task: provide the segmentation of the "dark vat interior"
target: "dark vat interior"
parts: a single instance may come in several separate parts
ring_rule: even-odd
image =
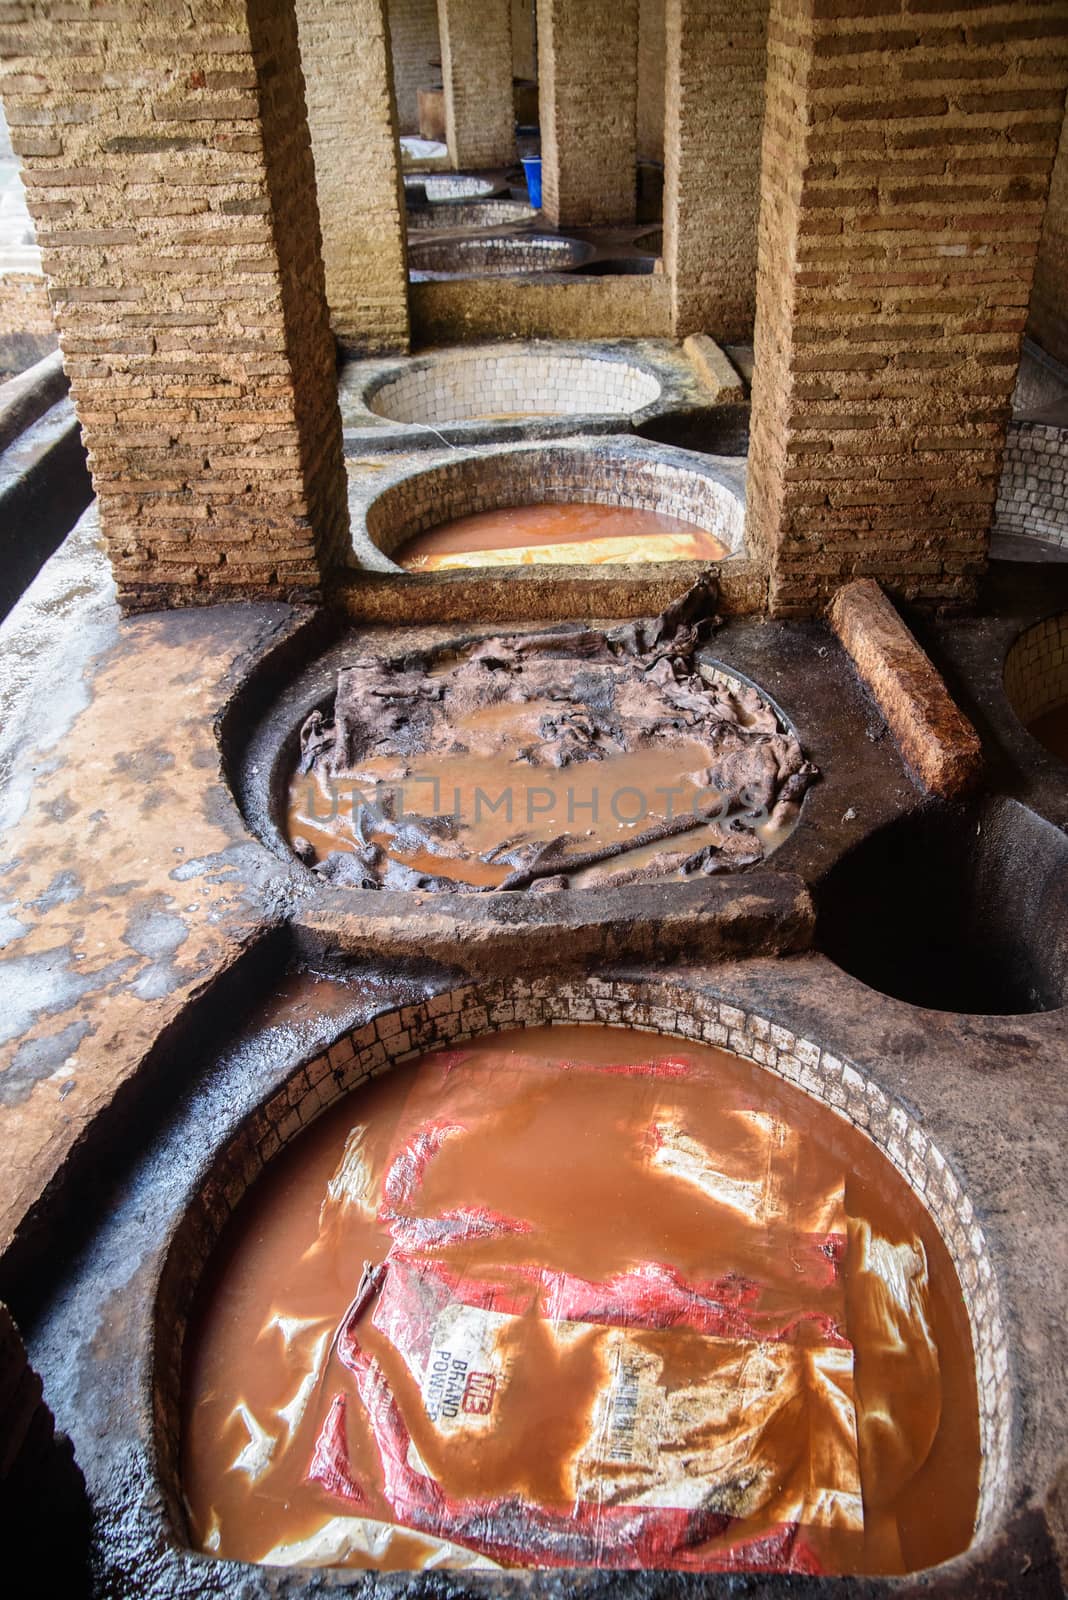
[[[887,825],[842,859],[817,888],[818,943],[840,967],[878,991],[921,1007],[963,1013],[1006,1015],[1046,1011],[1068,1004],[1068,839],[1056,828],[1013,800],[999,800],[971,807],[933,805]]]
[[[748,452],[750,407],[744,403],[710,408],[674,411],[645,420],[634,430],[638,436],[652,441],[702,453],[726,456],[746,456]]]

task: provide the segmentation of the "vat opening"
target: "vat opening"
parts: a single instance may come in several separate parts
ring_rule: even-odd
[[[1018,717],[1035,739],[1062,762],[1068,763],[1068,613],[1061,613],[1044,619],[1024,632],[1015,642],[1006,656],[1004,671],[1005,691]]]
[[[426,277],[440,279],[567,272],[590,261],[596,252],[592,244],[558,235],[526,233],[521,234],[434,240],[417,239],[410,245],[408,255],[410,274],[415,278]]]
[[[559,354],[550,349],[525,353],[458,350],[408,362],[401,370],[387,375],[366,394],[366,404],[373,413],[401,423],[438,427],[448,423],[536,417],[601,415],[634,416],[661,398],[661,384],[655,375],[633,362],[585,355]]]
[[[934,1219],[879,1149],[847,1120],[769,1071],[710,1046],[609,1027],[531,1027],[424,1055],[344,1098],[278,1156],[237,1206],[202,1279],[184,1348],[181,1473],[193,1545],[219,1557],[278,1565],[470,1569],[585,1567],[800,1573],[900,1573],[929,1567],[967,1548],[973,1534],[980,1476],[980,1436],[971,1325],[955,1269]]]
[[[999,800],[978,806],[931,805],[887,825],[843,858],[817,888],[818,941],[840,967],[879,991],[923,1008],[964,1013],[1009,1015],[1052,1010],[1068,1004],[1068,841],[1061,831],[1014,801]]]
[[[759,692],[696,652],[712,626],[710,586],[702,580],[659,618],[603,630],[569,627],[489,638],[456,652],[417,660],[359,656],[340,670],[333,706],[313,711],[301,729],[300,756],[289,779],[284,832],[297,856],[329,882],[348,887],[475,894],[495,890],[560,891],[736,871],[763,861],[793,829],[815,772],[795,736]]]

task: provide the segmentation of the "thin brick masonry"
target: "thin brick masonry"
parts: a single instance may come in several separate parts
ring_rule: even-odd
[[[52,292],[68,372],[90,455],[103,528],[124,605],[131,608],[244,596],[271,598],[318,593],[323,569],[347,538],[347,512],[332,340],[327,319],[312,166],[294,14],[268,0],[118,0],[102,8],[83,0],[7,4],[0,44],[0,83]]]
[[[666,0],[667,103],[665,129],[664,251],[672,288],[672,331],[679,338],[702,330],[721,340],[743,342],[751,337],[755,312],[761,130],[763,117],[768,0]]]
[[[780,615],[811,613],[851,576],[873,576],[903,597],[932,602],[968,601],[985,563],[1006,424],[1068,77],[1068,7],[1020,0],[1007,13],[910,0],[773,0],[769,26],[748,537],[769,568],[769,604]]]
[[[515,134],[512,79],[511,0],[439,0],[438,9],[447,138],[450,161],[454,167],[488,167],[508,165],[515,159]]]
[[[634,222],[636,214],[638,0],[537,0],[539,83],[543,174],[543,212],[554,225],[572,226]]]
[[[355,354],[406,352],[409,334],[405,219],[388,29],[384,0],[298,0],[297,13],[322,236],[327,298],[332,325],[341,346]]]
[[[872,1139],[927,1206],[949,1248],[969,1314],[976,1357],[983,1462],[978,1531],[985,1532],[999,1511],[1008,1472],[1011,1405],[1007,1345],[998,1292],[983,1231],[971,1203],[939,1148],[913,1116],[851,1062],[769,1019],[667,979],[590,979],[567,984],[550,978],[514,978],[461,987],[383,1014],[339,1038],[328,1050],[296,1066],[286,1082],[238,1126],[205,1178],[175,1237],[161,1281],[157,1306],[158,1443],[163,1481],[176,1483],[181,1355],[193,1285],[205,1268],[223,1226],[247,1190],[278,1153],[332,1104],[366,1080],[436,1046],[451,1046],[494,1030],[563,1022],[623,1026],[686,1038],[723,1048],[758,1064],[821,1101]]]
[[[388,12],[397,117],[400,131],[406,134],[418,133],[418,90],[433,86],[439,79],[440,46],[436,0],[389,0]]]

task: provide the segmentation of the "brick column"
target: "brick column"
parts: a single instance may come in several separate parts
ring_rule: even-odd
[[[636,132],[637,154],[640,159],[664,161],[666,65],[665,0],[639,0],[639,12],[637,70]]]
[[[332,326],[340,343],[353,354],[407,351],[409,338],[406,231],[388,25],[384,0],[297,0],[297,13],[320,218],[327,298]]]
[[[446,133],[451,166],[463,169],[503,166],[515,160],[515,129],[512,79],[511,0],[437,0],[446,121]]]
[[[741,341],[751,337],[755,312],[761,130],[763,121],[768,0],[667,0],[665,33],[667,98],[665,123],[664,266],[671,279],[673,331],[678,338],[703,330],[718,339]]]
[[[17,145],[99,499],[103,527],[124,605],[132,608],[252,596],[314,595],[322,570],[347,538],[346,491],[336,393],[335,352],[327,321],[312,163],[293,11],[268,0],[116,0],[100,10],[88,0],[50,6],[27,0],[7,6],[0,48],[0,90]]]
[[[636,125],[638,0],[538,0],[539,97],[543,170],[543,208],[548,219],[558,225],[575,226],[633,222],[636,209]]]
[[[1027,331],[1047,353],[1068,366],[1068,118],[1066,118],[1054,167],[1037,260]]]
[[[756,355],[747,527],[750,547],[769,562],[771,607],[780,615],[818,610],[842,580],[871,575],[909,599],[967,601],[984,566],[1005,431],[1066,85],[1065,5],[1020,0],[1011,8],[954,7],[946,0],[772,0],[760,218]]]

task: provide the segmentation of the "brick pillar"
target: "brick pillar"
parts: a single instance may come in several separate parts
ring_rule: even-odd
[[[664,266],[671,279],[673,331],[678,338],[702,330],[719,339],[741,341],[751,337],[755,312],[761,130],[763,121],[768,0],[667,0],[665,25],[667,99],[665,125]]]
[[[871,575],[909,599],[967,601],[984,566],[1008,412],[1064,97],[1066,7],[1018,0],[1011,10],[917,0],[772,0],[760,215],[756,355],[747,527],[750,547],[769,562],[771,608],[780,615],[812,612],[851,575]]]
[[[320,218],[327,298],[332,326],[340,343],[353,354],[372,354],[408,350],[409,336],[406,231],[388,25],[384,0],[297,0],[297,13]]]
[[[639,0],[639,13],[637,69],[636,138],[638,157],[645,160],[664,161],[666,67],[665,0]]]
[[[1056,360],[1068,366],[1068,118],[1066,118],[1054,167],[1037,260],[1027,331]]]
[[[633,222],[636,211],[636,125],[638,0],[538,0],[539,95],[543,170],[543,211],[556,225],[575,226]]]
[[[0,91],[22,155],[24,180],[54,299],[64,356],[90,456],[104,531],[123,603],[132,608],[251,596],[314,595],[323,569],[347,538],[346,490],[336,392],[335,353],[327,319],[312,166],[294,14],[269,0],[116,0],[100,10],[88,0],[47,7],[28,0],[7,7],[0,49]]]
[[[417,134],[419,125],[418,90],[432,87],[439,77],[440,49],[436,0],[388,0],[388,15],[397,117],[401,133]]]
[[[512,79],[511,0],[437,0],[446,121],[446,133],[451,166],[462,169],[495,167],[509,164],[515,160],[515,131]]]

